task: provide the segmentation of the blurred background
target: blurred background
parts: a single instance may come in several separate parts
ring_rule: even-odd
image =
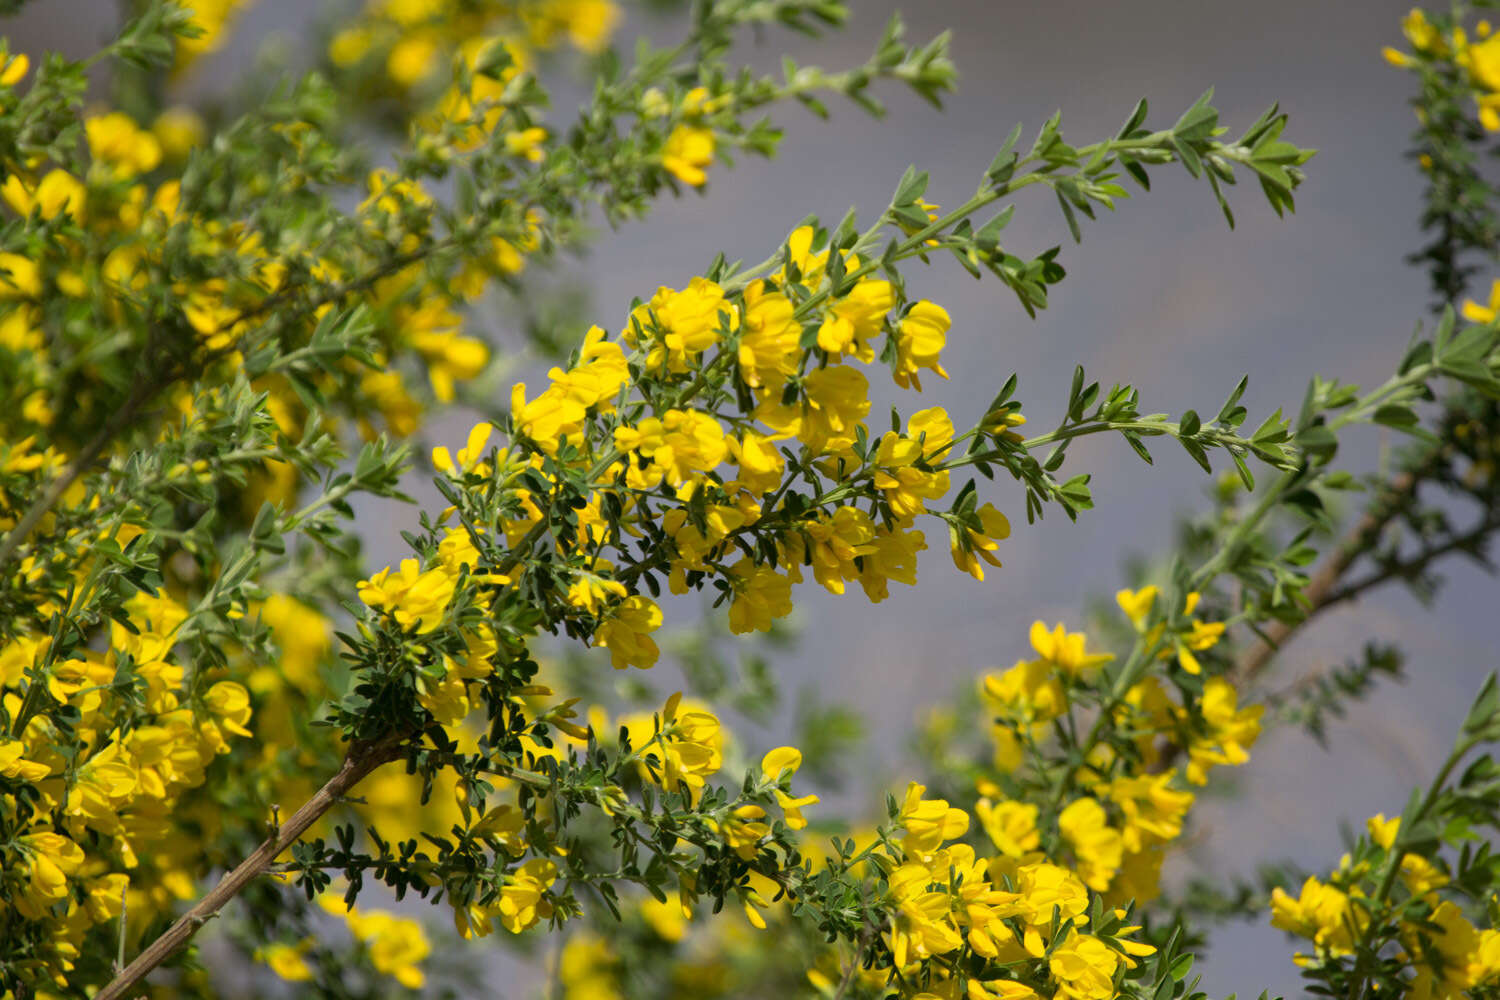
[[[873,219],[910,162],[932,172],[927,198],[946,205],[964,201],[1014,122],[1033,129],[1060,107],[1065,136],[1082,143],[1113,132],[1142,95],[1152,102],[1151,126],[1169,125],[1208,86],[1235,134],[1275,100],[1291,113],[1290,140],[1318,148],[1293,216],[1278,220],[1255,189],[1230,192],[1239,227],[1230,232],[1205,186],[1178,170],[1158,170],[1152,193],[1131,198],[1072,245],[1053,201],[1022,196],[1006,245],[1026,256],[1060,243],[1069,276],[1034,322],[997,281],[977,282],[952,264],[908,272],[910,293],[944,304],[954,321],[944,361],[953,380],[927,388],[961,423],[974,417],[1013,370],[1034,427],[1056,421],[1076,362],[1101,382],[1136,385],[1145,411],[1215,410],[1243,373],[1252,418],[1299,406],[1309,371],[1364,384],[1386,378],[1429,302],[1425,276],[1402,261],[1418,244],[1419,172],[1402,154],[1413,120],[1407,104],[1411,79],[1380,59],[1381,46],[1396,43],[1406,4],[1392,0],[1133,1],[856,0],[852,26],[818,41],[772,32],[742,53],[752,64],[771,69],[783,52],[832,69],[862,60],[897,7],[917,40],[951,28],[961,87],[942,114],[890,87],[885,121],[837,105],[829,122],[791,106],[775,111],[787,134],[780,159],[713,168],[706,192],[661,204],[647,222],[600,234],[588,257],[569,266],[589,287],[588,318],[617,331],[633,297],[684,284],[722,250],[728,258],[764,259],[809,212],[832,224],[852,205]],[[914,722],[980,673],[1029,654],[1025,631],[1034,618],[1081,627],[1085,603],[1127,584],[1125,561],[1166,551],[1179,515],[1206,508],[1210,480],[1181,452],[1158,446],[1156,468],[1146,468],[1121,441],[1091,437],[1073,448],[1068,469],[1091,472],[1097,509],[1072,524],[1054,510],[1043,523],[1025,525],[1020,489],[997,483],[987,495],[1016,525],[1001,551],[1006,566],[978,584],[953,570],[943,546],[923,554],[920,589],[898,588],[878,607],[855,591],[837,599],[808,584],[799,590],[800,641],[774,663],[785,691],[847,701],[870,721],[861,772],[880,776],[833,799],[855,812],[913,776],[905,751]],[[1296,729],[1265,734],[1233,795],[1200,806],[1195,843],[1174,870],[1247,875],[1258,860],[1286,858],[1318,870],[1337,863],[1341,823],[1357,827],[1374,811],[1399,812],[1410,786],[1429,780],[1483,675],[1499,666],[1495,640],[1477,625],[1500,604],[1500,586],[1473,567],[1451,563],[1438,605],[1429,609],[1392,587],[1322,619],[1281,656],[1275,686],[1343,660],[1369,640],[1400,640],[1412,681],[1382,689],[1331,728],[1328,751]],[[1262,920],[1222,930],[1201,969],[1209,995],[1300,992],[1287,940]],[[241,77],[268,36],[294,52],[317,7],[311,0],[256,0],[229,46],[196,67],[186,86],[211,92]],[[18,51],[90,52],[116,21],[112,0],[41,0],[3,28]],[[412,507],[365,505],[372,570],[406,553],[397,529],[416,523]],[[680,31],[670,16],[631,10],[620,41],[642,33],[663,41]],[[1368,430],[1341,453],[1344,464],[1368,472],[1390,442]],[[429,427],[435,441],[460,443],[473,418],[460,414]],[[562,75],[555,120],[566,122],[578,87]],[[695,601],[666,605],[670,625],[703,613]],[[773,727],[743,737],[768,748],[787,735]],[[663,692],[674,690],[670,664],[648,677]],[[524,362],[502,380],[539,374]]]

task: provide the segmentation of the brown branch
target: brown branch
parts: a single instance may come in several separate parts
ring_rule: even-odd
[[[174,923],[95,996],[95,1000],[120,1000],[152,971],[188,942],[200,927],[213,917],[249,883],[266,872],[274,860],[341,799],[347,791],[378,767],[400,756],[400,742],[390,741],[385,743],[356,745],[350,749],[337,773],[237,867],[223,876],[217,886]]]
[[[1332,551],[1302,591],[1305,613],[1296,621],[1276,621],[1267,629],[1261,641],[1243,653],[1229,673],[1229,678],[1238,689],[1262,673],[1285,642],[1322,612],[1355,595],[1337,585],[1359,557],[1366,552],[1415,495],[1420,484],[1443,457],[1444,449],[1435,447],[1418,465],[1396,477],[1387,484],[1379,501],[1373,505]]]
[[[1445,447],[1434,447],[1415,465],[1386,484],[1380,497],[1335,547],[1302,590],[1303,615],[1294,621],[1276,621],[1265,630],[1262,639],[1242,654],[1226,675],[1238,690],[1263,672],[1288,640],[1321,613],[1387,579],[1371,580],[1358,589],[1339,586],[1341,579],[1415,496],[1420,485],[1444,457]],[[1158,758],[1150,768],[1151,773],[1163,773],[1172,766],[1186,748],[1168,737],[1158,742]]]

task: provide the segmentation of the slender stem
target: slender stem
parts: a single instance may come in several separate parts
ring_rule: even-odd
[[[291,845],[315,822],[338,803],[348,790],[379,766],[399,757],[399,741],[393,741],[352,747],[338,772],[236,868],[224,875],[215,887],[131,962],[95,996],[95,1000],[121,1000],[152,971],[188,942],[201,926],[214,916],[250,882],[265,873],[277,857]]]

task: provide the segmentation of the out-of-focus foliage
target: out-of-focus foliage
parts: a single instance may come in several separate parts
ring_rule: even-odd
[[[547,991],[570,998],[789,995],[1090,1000],[1198,997],[1192,957],[1212,921],[1269,902],[1276,925],[1312,941],[1305,974],[1333,996],[1486,994],[1500,988],[1495,865],[1479,831],[1494,827],[1500,786],[1481,746],[1500,738],[1496,685],[1483,689],[1445,767],[1397,819],[1374,818],[1334,874],[1290,892],[1288,869],[1269,867],[1257,885],[1163,890],[1160,873],[1202,791],[1244,762],[1267,721],[1320,725],[1400,665],[1392,650],[1255,700],[1269,651],[1322,609],[1392,578],[1432,591],[1431,566],[1450,553],[1481,554],[1495,522],[1494,454],[1500,351],[1494,303],[1451,309],[1489,235],[1493,196],[1473,166],[1495,116],[1487,28],[1461,33],[1467,11],[1406,21],[1414,53],[1391,58],[1418,71],[1434,283],[1449,305],[1371,390],[1314,375],[1300,409],[1249,418],[1242,379],[1215,410],[1147,413],[1131,386],[1103,387],[1077,368],[1056,427],[1026,436],[1019,375],[996,381],[987,406],[943,392],[950,314],[920,294],[924,266],[952,261],[1036,313],[1066,276],[1060,250],[1005,243],[1017,195],[1048,188],[1071,237],[1172,163],[1206,182],[1232,226],[1228,189],[1251,176],[1275,212],[1290,210],[1310,152],[1287,141],[1278,109],[1231,133],[1205,94],[1167,127],[1151,128],[1143,100],[1114,135],[1074,146],[1057,117],[1001,138],[972,195],[939,207],[915,165],[868,222],[797,219],[759,265],[714,259],[683,288],[646,289],[606,327],[536,322],[550,262],[599,221],[627,225],[663,196],[700,192],[741,153],[774,154],[778,105],[843,97],[878,115],[877,85],[906,86],[936,106],[955,79],[944,36],[913,47],[893,20],[864,64],[759,75],[737,64],[737,40],[769,26],[821,33],[851,16],[838,0],[701,0],[670,47],[613,48],[625,12],[610,0],[375,0],[330,21],[307,74],[247,84],[206,114],[175,101],[179,81],[224,43],[238,4],[143,1],[93,58],[0,51],[0,388],[0,681],[0,989],[5,997],[233,994],[283,980],[300,993],[347,997],[482,990],[486,941],[553,942]],[[1169,438],[1207,471],[1229,469],[1218,508],[1150,578],[1130,580],[1099,640],[1037,621],[1024,658],[927,720],[916,745],[928,778],[893,789],[875,823],[840,823],[811,790],[859,773],[860,720],[820,696],[786,706],[775,669],[796,599],[813,585],[897,606],[931,540],[961,572],[994,586],[1012,512],[1082,516],[1093,506],[1088,472],[1063,471],[1072,440],[1115,436],[1145,460]],[[423,423],[458,402],[485,418],[424,462],[444,505],[422,511],[400,564],[371,571],[360,545],[383,527],[354,520],[359,495],[403,499]],[[1412,435],[1417,449],[1315,572],[1323,532],[1339,526],[1332,497],[1362,484],[1334,462],[1344,429],[1374,423]],[[485,314],[525,317],[535,349],[566,345],[545,379],[493,399],[471,388],[499,377]],[[546,72],[574,63],[594,84],[575,117],[553,115]],[[754,746],[721,722],[721,710],[795,726],[798,746]],[[668,639],[666,593],[704,595],[711,624]],[[1424,483],[1462,494],[1483,516],[1463,530],[1417,494]],[[666,646],[690,691],[665,694],[645,681]],[[888,378],[911,400],[871,423],[871,380]],[[202,963],[192,940],[200,931],[236,961]]]

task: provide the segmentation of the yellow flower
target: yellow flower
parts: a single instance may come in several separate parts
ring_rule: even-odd
[[[831,364],[809,373],[803,382],[807,400],[807,409],[800,429],[794,432],[815,452],[823,453],[847,446],[854,441],[856,427],[869,412],[868,381],[862,373],[846,365]]]
[[[22,255],[8,252],[0,252],[0,301],[22,298],[29,299],[40,298],[42,291],[42,282],[39,268],[36,262]]]
[[[948,471],[925,471],[916,467],[916,462],[936,462],[952,443],[954,435],[953,421],[941,406],[915,412],[909,417],[905,436],[892,431],[884,434],[877,452],[874,485],[883,490],[894,514],[903,520],[912,518],[925,510],[924,500],[941,498],[949,490],[950,480]]]
[[[773,568],[745,557],[730,568],[730,580],[734,590],[734,598],[729,611],[730,628],[735,635],[753,631],[769,631],[775,619],[788,615],[793,610],[790,579]]]
[[[0,775],[33,783],[40,782],[52,772],[49,765],[24,759],[26,747],[20,740],[0,739]]]
[[[931,302],[922,300],[914,304],[897,325],[897,362],[892,374],[898,385],[921,390],[919,371],[925,367],[946,380],[949,376],[940,364],[940,354],[945,345],[947,332],[951,325],[951,320],[945,309]]]
[[[763,496],[781,485],[785,472],[785,459],[770,439],[753,431],[746,430],[738,437],[725,437],[725,443],[730,457],[740,468],[735,484],[759,496]]]
[[[0,68],[0,86],[12,87],[21,81],[29,70],[29,57],[23,53],[19,53],[6,60]]]
[[[955,566],[981,582],[984,578],[984,572],[980,559],[996,568],[1002,567],[999,559],[990,553],[998,549],[998,541],[1010,537],[1010,525],[1005,516],[990,503],[986,503],[976,511],[980,529],[968,527],[950,529],[950,550]]]
[[[248,737],[252,735],[245,725],[252,715],[249,694],[242,685],[229,681],[220,681],[211,686],[205,696],[205,703],[211,712],[219,718],[219,723],[223,728],[236,735]]]
[[[706,183],[707,176],[705,168],[712,164],[715,147],[715,136],[711,129],[685,124],[678,124],[667,138],[661,153],[663,167],[680,181],[691,186],[698,187]]]
[[[1397,816],[1388,820],[1383,813],[1378,813],[1367,820],[1366,825],[1372,842],[1384,849],[1390,849],[1394,842],[1399,830],[1401,818]]]
[[[740,312],[728,301],[720,285],[701,277],[693,277],[686,289],[679,291],[664,287],[659,288],[650,301],[636,308],[631,314],[620,338],[632,348],[648,341],[651,345],[646,364],[653,369],[665,366],[672,372],[686,372],[700,353],[719,342],[722,328],[726,325],[729,332],[738,330]]]
[[[870,342],[880,331],[887,314],[895,304],[895,289],[889,281],[865,278],[861,280],[840,299],[836,300],[829,309],[818,331],[817,342],[821,349],[833,355],[851,354],[867,363],[874,361],[874,350]]]
[[[768,752],[762,759],[762,772],[765,780],[779,782],[782,777],[789,777],[801,767],[802,753],[794,747],[784,746]],[[775,796],[784,813],[788,827],[802,830],[808,824],[801,812],[802,807],[818,803],[821,799],[815,794],[794,798],[777,787]]]
[[[898,820],[904,831],[903,845],[907,851],[919,855],[931,855],[943,842],[963,836],[969,828],[970,818],[963,810],[950,807],[945,799],[924,800],[925,786],[912,781],[908,787]]]
[[[53,905],[66,899],[68,894],[68,877],[77,874],[85,862],[84,851],[78,844],[64,835],[54,832],[41,832],[19,836],[16,841],[21,850],[28,882],[20,897],[14,900],[17,909],[32,919],[40,919]]]
[[[1108,796],[1119,805],[1125,816],[1123,835],[1126,850],[1139,853],[1153,841],[1164,842],[1174,839],[1181,834],[1183,819],[1195,800],[1193,793],[1173,789],[1170,785],[1176,774],[1175,769],[1159,775],[1117,776],[1106,788]]]
[[[1204,735],[1192,742],[1189,748],[1190,763],[1187,768],[1187,778],[1195,784],[1205,784],[1208,768],[1218,765],[1238,766],[1249,760],[1248,748],[1254,744],[1260,732],[1260,719],[1265,706],[1254,706],[1237,710],[1237,695],[1232,685],[1222,678],[1211,678],[1205,685],[1200,707],[1205,727]]]
[[[861,585],[870,601],[878,603],[889,596],[888,581],[893,580],[909,585],[916,585],[917,554],[927,548],[924,532],[917,530],[907,530],[899,525],[889,530],[879,524],[868,546],[871,550],[860,557],[863,565],[860,576]]]
[[[596,645],[610,650],[612,663],[617,670],[631,666],[649,668],[655,664],[659,656],[658,646],[649,634],[660,627],[663,617],[659,606],[649,598],[639,595],[630,595],[608,612],[597,628],[594,637]]]
[[[1465,300],[1462,307],[1462,313],[1465,318],[1475,323],[1489,324],[1494,322],[1500,307],[1500,278],[1492,282],[1487,304],[1483,307],[1471,300]],[[1500,34],[1495,37],[1500,40]]]
[[[976,805],[975,811],[983,828],[998,851],[1005,855],[1019,860],[1040,847],[1040,833],[1035,823],[1039,812],[1037,805],[1007,800],[994,804],[987,798],[981,798]]]
[[[419,634],[429,633],[441,624],[456,587],[457,579],[443,567],[422,572],[416,559],[402,560],[399,572],[393,576],[389,567],[357,585],[361,601],[372,608],[389,610],[397,622],[404,627],[414,627]]]
[[[532,163],[539,163],[546,158],[546,151],[542,145],[548,136],[547,129],[540,127],[532,127],[519,131],[507,132],[504,137],[504,144],[508,154],[522,158]]]
[[[1098,653],[1091,654],[1086,651],[1087,639],[1085,633],[1067,633],[1062,623],[1058,624],[1049,632],[1043,622],[1036,620],[1031,626],[1029,636],[1032,645],[1041,658],[1064,673],[1075,677],[1079,677],[1112,660],[1113,655]]]
[[[1010,878],[1015,891],[1003,893],[995,908],[1000,917],[1019,917],[1023,925],[1021,943],[1027,954],[1039,958],[1046,952],[1042,931],[1051,928],[1055,912],[1060,922],[1072,918],[1077,926],[1087,923],[1088,890],[1074,873],[1065,868],[1044,862],[1015,866]]]
[[[1134,591],[1125,588],[1116,593],[1117,603],[1130,621],[1137,632],[1144,631],[1146,621],[1160,590],[1153,584]]]
[[[1339,889],[1325,884],[1315,877],[1308,877],[1297,900],[1279,888],[1273,890],[1271,901],[1272,926],[1312,940],[1316,945],[1334,955],[1351,954],[1354,946],[1354,935],[1368,920],[1364,910],[1351,904],[1348,895]]]
[[[275,943],[256,950],[253,957],[269,966],[280,978],[292,982],[308,981],[314,978],[314,972],[303,956],[315,943],[312,938],[307,938],[295,945]]]
[[[769,825],[761,821],[765,815],[764,809],[751,803],[735,808],[722,824],[710,819],[709,824],[723,836],[726,845],[742,859],[748,861],[755,859],[760,841],[771,831]]]
[[[1049,968],[1058,985],[1056,997],[1068,1000],[1105,1000],[1115,995],[1113,979],[1120,960],[1118,954],[1098,938],[1072,931],[1049,955]]]
[[[784,294],[771,290],[765,281],[756,281],[744,291],[745,314],[743,330],[737,351],[741,374],[746,384],[756,389],[764,385],[776,387],[796,373],[800,354],[801,325],[795,320],[793,304]]]
[[[475,470],[484,454],[494,425],[488,422],[477,424],[471,429],[464,448],[460,450],[455,458],[446,447],[440,446],[433,448],[432,461],[435,468],[451,476],[458,476]]]
[[[29,188],[16,173],[8,176],[0,190],[0,195],[10,207],[20,215],[28,217],[34,210],[44,219],[51,219],[63,214],[79,222],[83,220],[87,194],[85,186],[70,174],[62,169],[55,169],[48,172],[33,188]]]
[[[91,154],[95,160],[109,164],[122,176],[133,176],[151,171],[160,163],[162,155],[161,145],[153,133],[141,129],[130,116],[120,112],[112,112],[104,115],[87,118],[84,124]]]
[[[1083,797],[1071,802],[1058,816],[1059,831],[1072,848],[1077,858],[1079,875],[1088,886],[1098,892],[1105,892],[1121,864],[1124,851],[1124,841],[1120,831],[1109,826],[1105,812],[1097,800],[1090,797]]]

